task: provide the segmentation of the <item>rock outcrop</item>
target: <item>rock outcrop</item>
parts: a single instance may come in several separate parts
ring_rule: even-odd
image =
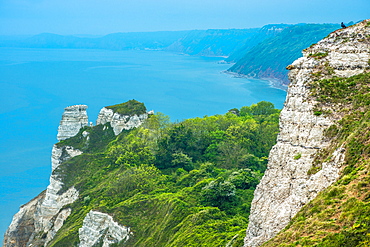
[[[86,216],[83,222],[83,226],[79,230],[79,236],[80,242],[79,247],[90,247],[97,246],[98,243],[102,244],[103,247],[107,247],[111,244],[118,243],[122,241],[127,241],[132,234],[129,227],[121,226],[113,220],[113,219],[110,215],[96,211],[91,210]]]
[[[280,131],[277,142],[270,152],[268,167],[260,183],[255,191],[245,243],[246,247],[259,246],[273,237],[286,226],[298,211],[321,191],[329,186],[338,179],[341,165],[344,160],[344,148],[340,147],[333,152],[330,160],[323,163],[321,170],[316,173],[310,173],[316,155],[323,149],[331,145],[331,140],[324,137],[324,131],[330,126],[341,118],[341,114],[336,114],[334,109],[330,109],[331,106],[325,106],[334,113],[326,116],[315,113],[316,99],[311,96],[310,85],[315,79],[329,78],[333,76],[347,77],[362,73],[369,65],[370,55],[369,51],[370,47],[368,43],[364,42],[364,38],[370,35],[369,19],[359,24],[333,32],[326,38],[311,47],[304,50],[303,56],[287,68],[291,70],[289,75],[291,82],[285,104],[280,117]]]
[[[70,208],[62,209],[62,208],[78,199],[79,192],[73,187],[69,188],[66,192],[60,193],[63,186],[63,183],[57,174],[52,174],[50,178],[50,183],[46,190],[28,203],[22,206],[17,214],[15,214],[10,226],[7,230],[4,237],[4,247],[11,247],[32,246],[45,246],[55,235],[71,212]],[[59,148],[55,146],[53,148],[52,162],[53,170],[55,170],[62,162],[82,153],[81,152],[70,147],[65,147]]]
[[[85,105],[76,105],[72,106],[66,107],[62,116],[62,120],[60,121],[60,125],[59,125],[57,137],[58,141],[64,140],[74,136],[78,133],[81,128],[88,125],[88,120],[87,111],[86,113],[87,106]]]
[[[146,113],[138,115],[126,115],[115,112],[111,109],[109,109],[105,107],[103,107],[100,112],[97,119],[96,123],[97,125],[102,124],[106,124],[104,123],[110,122],[111,126],[112,127],[115,134],[116,135],[117,135],[123,131],[121,130],[127,130],[138,127],[139,126],[148,118],[148,113]]]
[[[54,171],[59,165],[73,157],[82,154],[81,151],[70,146],[63,146],[53,145],[51,160],[52,168],[52,174],[50,177],[50,182],[46,190],[29,202],[21,207],[19,212],[14,215],[10,226],[7,230],[4,237],[4,247],[39,246],[44,246],[54,237],[56,233],[61,227],[71,212],[70,208],[61,209],[67,205],[72,203],[78,199],[79,193],[73,186],[64,192],[62,191],[63,185],[62,179]],[[77,134],[82,127],[87,125],[88,121],[86,112],[87,106],[83,105],[76,105],[65,108],[58,130],[58,140],[64,140]]]

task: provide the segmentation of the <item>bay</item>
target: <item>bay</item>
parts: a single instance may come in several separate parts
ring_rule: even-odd
[[[50,158],[52,145],[56,142],[57,128],[65,107],[77,104],[85,104],[89,106],[88,111],[90,121],[94,123],[99,111],[103,106],[121,103],[133,99],[144,102],[148,110],[158,111],[170,116],[172,121],[217,114],[222,114],[233,108],[238,108],[265,100],[274,103],[276,107],[282,108],[286,95],[285,91],[271,87],[268,81],[237,78],[221,73],[231,65],[218,63],[223,58],[211,57],[196,57],[157,51],[119,51],[97,50],[41,49],[0,48],[0,156],[0,171],[0,232],[4,233],[11,221],[12,216],[18,211],[20,205],[26,203],[47,187],[50,173]]]

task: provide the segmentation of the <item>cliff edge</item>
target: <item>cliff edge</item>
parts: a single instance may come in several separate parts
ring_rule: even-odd
[[[290,70],[289,77],[291,82],[285,104],[280,116],[280,132],[278,136],[277,143],[270,152],[268,167],[260,183],[255,191],[251,209],[250,220],[245,241],[245,247],[259,246],[273,237],[285,227],[303,206],[307,204],[326,188],[335,182],[340,176],[341,167],[346,159],[347,152],[345,143],[339,145],[333,142],[334,138],[326,134],[328,129],[342,119],[345,113],[339,110],[345,106],[343,104],[323,103],[322,97],[318,94],[317,81],[333,78],[346,78],[366,72],[369,68],[370,48],[369,38],[370,32],[369,19],[358,24],[344,29],[337,30],[324,39],[303,51],[303,56],[286,68]],[[329,152],[326,159],[322,161],[317,159],[324,151]]]

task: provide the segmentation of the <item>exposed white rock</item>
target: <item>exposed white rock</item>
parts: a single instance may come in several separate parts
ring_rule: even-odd
[[[91,210],[86,216],[83,222],[83,226],[79,230],[79,236],[80,242],[79,247],[90,247],[94,246],[101,241],[103,247],[109,247],[110,244],[117,243],[123,241],[127,241],[132,234],[129,227],[121,226],[113,220],[113,219],[110,215],[96,211]]]
[[[60,229],[64,222],[71,213],[71,209],[66,208],[62,210],[63,207],[74,202],[78,197],[79,193],[73,186],[63,193],[59,193],[63,186],[63,184],[59,177],[55,173],[50,176],[50,183],[45,192],[42,193],[37,197],[21,207],[19,212],[14,215],[12,222],[7,231],[4,238],[4,247],[31,246],[44,246],[55,236],[56,232]],[[66,146],[60,148],[54,145],[52,153],[52,169],[53,171],[64,161],[81,154],[82,152],[72,147]],[[40,235],[46,234],[46,236],[40,239]]]
[[[311,200],[316,197],[318,193],[329,186],[338,179],[341,165],[344,160],[344,148],[342,147],[333,152],[331,160],[322,164],[322,169],[314,175],[308,175],[308,171],[312,168],[314,158],[318,151],[332,144],[323,135],[324,130],[341,118],[334,114],[328,117],[314,115],[314,107],[317,102],[312,98],[309,85],[312,81],[312,73],[331,68],[336,76],[347,77],[361,73],[369,66],[370,48],[367,43],[361,42],[361,38],[370,35],[370,28],[365,27],[368,20],[355,26],[333,32],[326,38],[304,51],[304,57],[297,59],[290,67],[291,71],[289,75],[291,82],[285,104],[280,117],[280,131],[277,142],[270,152],[268,167],[260,183],[255,190],[245,242],[246,247],[259,246],[273,237],[284,228],[300,209]],[[319,53],[323,56],[319,59],[311,55]],[[325,73],[321,76],[333,76]]]
[[[21,206],[19,211],[14,215],[11,223],[6,232],[4,236],[3,247],[9,247],[28,246],[29,240],[34,238],[35,234],[35,228],[33,223],[34,221],[34,214],[37,208],[41,204],[45,194],[42,193],[36,197],[26,204]]]
[[[58,231],[63,225],[65,220],[68,218],[72,211],[71,208],[68,208],[61,210],[56,217],[53,223],[52,229],[48,230],[47,235],[45,241],[45,245],[51,241],[54,237]]]
[[[83,152],[70,146],[63,146],[59,147],[56,145],[54,145],[52,151],[52,155],[51,159],[52,165],[52,172],[63,162],[71,158],[72,157],[74,157],[83,153]]]
[[[115,134],[116,135],[120,134],[123,130],[127,130],[138,127],[139,126],[148,118],[148,114],[147,113],[139,115],[122,115],[118,113],[115,113],[112,109],[108,109],[104,107],[105,108],[102,108],[98,116],[96,123],[97,125],[102,124],[108,123],[109,122]]]
[[[62,116],[62,120],[60,121],[60,125],[59,125],[57,137],[58,141],[64,140],[71,137],[75,136],[79,131],[81,128],[88,125],[88,120],[87,111],[86,113],[87,106],[85,105],[76,105],[72,106],[66,107]]]

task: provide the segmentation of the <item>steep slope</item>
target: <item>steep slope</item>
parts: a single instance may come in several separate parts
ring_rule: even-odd
[[[299,58],[301,54],[301,50],[320,40],[339,27],[339,25],[327,24],[296,24],[287,27],[275,36],[265,40],[247,51],[228,71],[248,76],[254,78],[260,78],[277,79],[283,84],[287,85],[289,82],[285,67],[292,63],[295,59]]]
[[[341,217],[344,226],[363,229],[365,234],[369,226],[363,223],[368,219],[368,214],[364,215],[365,221],[361,221],[356,214],[348,208],[351,203],[363,211],[367,208],[366,200],[355,191],[361,191],[362,185],[351,192],[351,186],[356,184],[366,171],[366,160],[368,156],[368,130],[369,85],[368,74],[360,74],[369,70],[370,26],[368,19],[359,24],[333,32],[326,38],[303,51],[303,56],[289,66],[291,83],[288,90],[287,100],[280,116],[280,130],[277,143],[270,152],[268,167],[255,192],[251,210],[250,220],[244,246],[259,246],[282,230],[300,210],[306,204],[305,210],[294,220],[293,226],[278,238],[280,243],[294,239],[304,239],[308,236],[315,241],[320,241],[317,236],[332,236],[344,239],[352,231],[342,230],[332,222],[324,222],[321,226],[319,217],[324,215],[317,209],[325,209],[323,198],[336,198],[335,203],[331,199],[327,205],[336,204],[326,216],[330,215],[332,220]],[[338,180],[342,176],[337,186],[324,193],[311,204],[308,203],[324,190]],[[310,218],[309,225],[315,228],[305,228],[306,218]],[[334,208],[339,205],[343,206],[342,214]],[[367,180],[364,175],[362,183],[366,188]],[[346,214],[354,218],[347,221],[344,218]],[[324,246],[343,246],[333,241],[334,245],[321,245]],[[273,239],[268,246],[277,246]],[[309,243],[303,241],[295,244]],[[310,212],[316,216],[311,218]],[[350,192],[347,197],[344,192]],[[322,229],[326,229],[325,235]]]

